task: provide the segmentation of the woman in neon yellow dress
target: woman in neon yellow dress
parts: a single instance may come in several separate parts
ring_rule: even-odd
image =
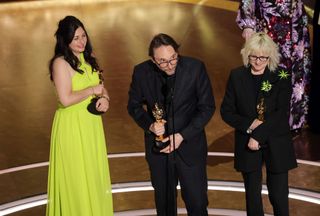
[[[106,90],[102,84],[99,84],[99,78],[98,74],[99,68],[95,58],[92,55],[92,48],[86,31],[81,21],[72,16],[68,16],[59,22],[58,30],[55,35],[57,40],[54,57],[50,60],[50,77],[56,88],[59,101],[52,128],[49,171],[48,182],[48,203],[46,212],[46,216],[113,216],[112,195],[107,156],[103,126],[101,116],[92,114],[87,110],[87,106],[95,95],[101,96],[96,105],[97,111],[106,112],[109,107],[109,98]]]

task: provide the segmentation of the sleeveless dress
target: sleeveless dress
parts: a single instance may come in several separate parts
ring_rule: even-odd
[[[66,107],[59,105],[54,117],[51,138],[50,157],[48,181],[48,202],[46,212],[46,216],[109,216],[113,215],[112,193],[111,186],[103,126],[101,116],[94,115],[88,112],[86,108],[92,97],[90,97],[76,104]],[[99,83],[98,73],[93,73],[90,65],[85,62],[82,54],[80,60],[81,63],[80,68],[85,72],[84,74],[76,73],[72,78],[72,87],[73,91],[81,90]]]

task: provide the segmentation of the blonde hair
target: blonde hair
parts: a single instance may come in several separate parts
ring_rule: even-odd
[[[261,52],[269,56],[268,69],[269,67],[270,71],[274,71],[278,66],[280,59],[280,55],[278,49],[279,49],[277,45],[266,33],[262,32],[260,32],[253,34],[245,43],[243,48],[242,48],[240,53],[241,53],[244,65],[247,67],[249,66],[249,55],[250,55],[254,52]]]

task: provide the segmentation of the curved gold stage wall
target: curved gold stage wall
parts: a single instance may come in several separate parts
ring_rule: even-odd
[[[240,31],[236,25],[235,20],[238,1],[217,0],[181,1],[130,0],[126,1],[78,0],[45,0],[33,1],[0,3],[0,26],[1,32],[0,57],[0,213],[2,204],[12,203],[18,200],[39,195],[45,200],[47,180],[47,163],[49,155],[50,136],[52,120],[57,104],[54,88],[48,77],[48,62],[52,55],[55,43],[54,34],[59,20],[70,14],[77,16],[84,22],[100,64],[105,73],[106,84],[111,97],[111,108],[103,118],[109,155],[111,179],[115,186],[128,183],[137,182],[149,187],[149,172],[144,156],[143,133],[127,114],[126,105],[128,98],[128,90],[134,65],[148,58],[147,49],[153,35],[160,32],[171,34],[181,45],[181,54],[199,58],[205,62],[213,86],[217,108],[216,113],[206,127],[209,153],[207,166],[211,189],[209,193],[209,208],[214,209],[222,208],[243,211],[245,207],[243,189],[238,187],[242,180],[241,175],[233,170],[233,130],[222,121],[219,109],[230,70],[242,64],[240,52],[243,42]],[[299,167],[290,173],[290,187],[313,193],[320,198],[319,136],[306,132],[294,141],[298,158],[301,159]],[[114,193],[115,212],[137,209],[154,209],[152,190],[131,192]],[[292,198],[290,202],[291,216],[316,215],[320,212],[320,205],[313,202],[308,202]],[[22,212],[17,215],[33,216],[44,215],[45,205],[42,205]],[[228,182],[237,185],[237,191],[220,190],[216,182]],[[268,198],[264,195],[265,209],[268,214],[272,213]],[[178,207],[184,207],[180,197]],[[133,156],[124,155],[121,153],[138,154]]]

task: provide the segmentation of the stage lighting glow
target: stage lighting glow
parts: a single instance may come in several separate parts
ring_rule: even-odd
[[[9,214],[38,206],[45,205],[47,202],[47,196],[48,195],[44,194],[24,199],[2,205],[0,207],[0,216],[8,215]],[[112,185],[112,193],[123,193],[145,191],[152,191],[153,189],[150,182],[129,182],[127,183],[120,183]],[[208,190],[217,191],[245,192],[244,187],[242,182],[224,181],[208,181]],[[289,198],[312,203],[316,204],[320,204],[320,193],[313,192],[300,189],[290,188],[289,191]],[[266,185],[263,185],[262,194],[268,194]],[[178,184],[177,188],[179,191],[180,187]]]

